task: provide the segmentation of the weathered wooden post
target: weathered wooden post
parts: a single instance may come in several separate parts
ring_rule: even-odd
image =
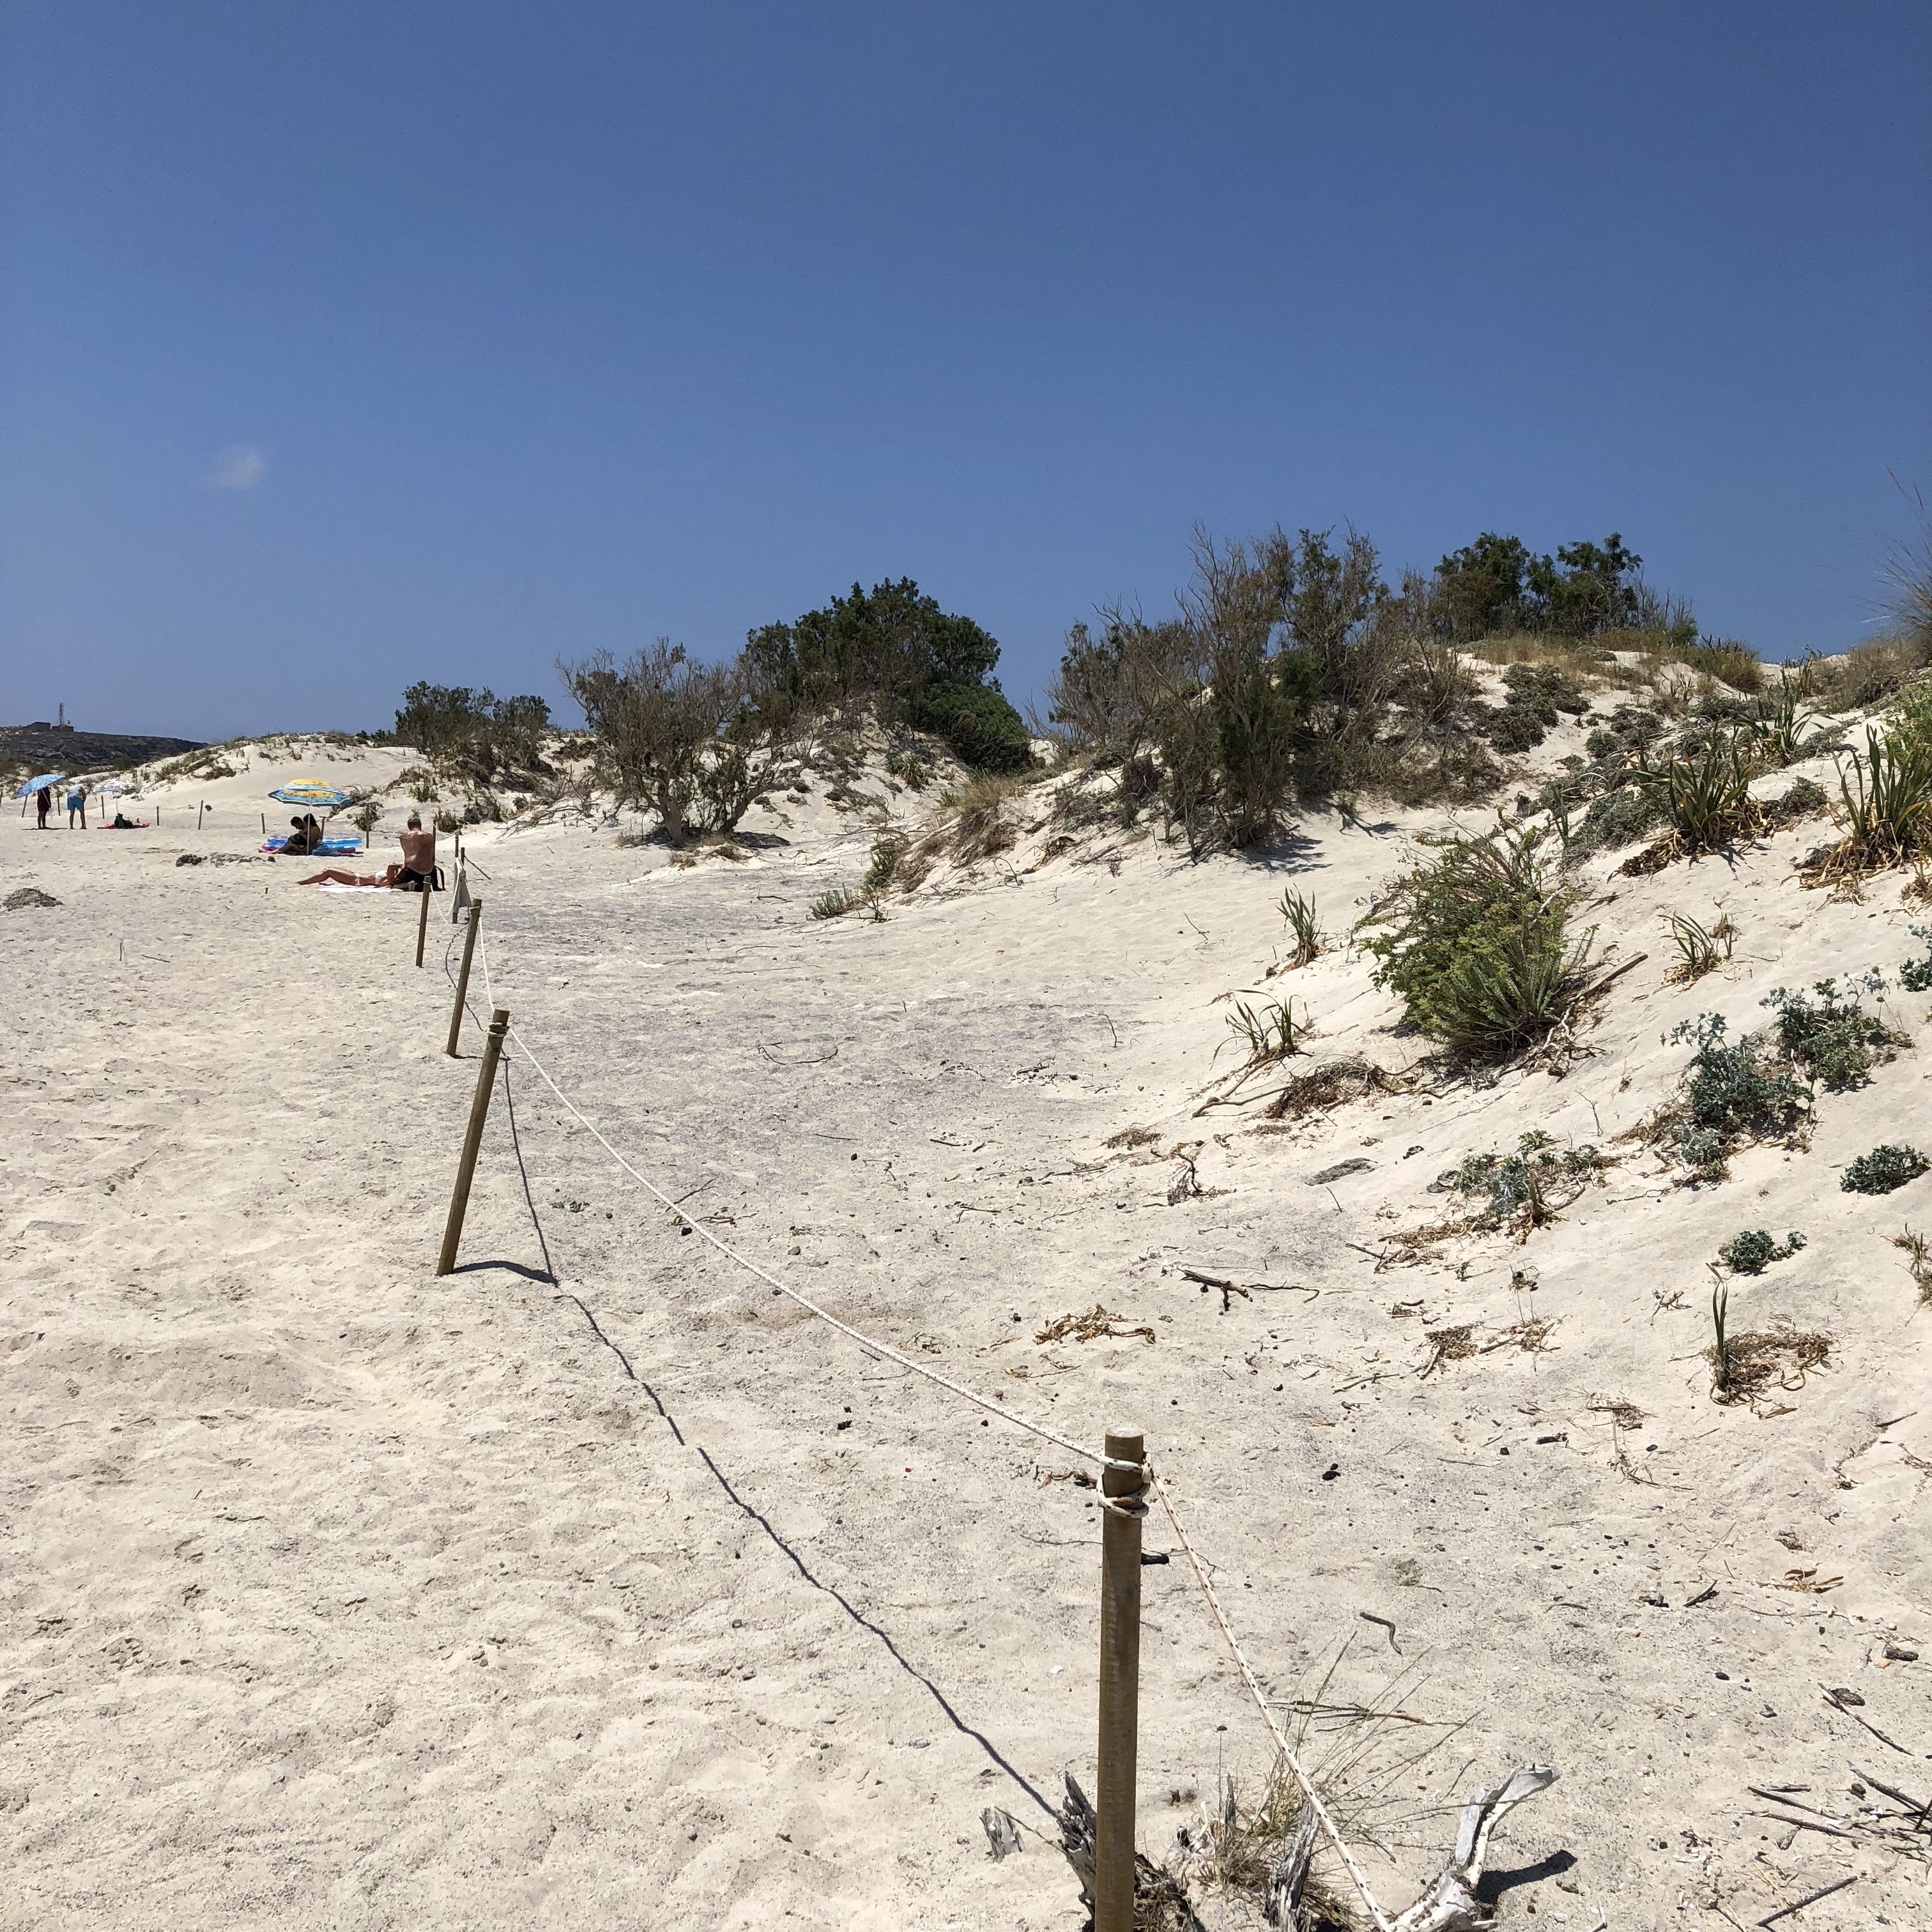
[[[509,1011],[500,1009],[493,1012],[463,1145],[436,1273],[441,1277],[454,1271],[470,1192],[503,1040],[509,1026]],[[1135,1538],[1138,1550],[1138,1526]]]
[[[446,1054],[452,1058],[456,1056],[482,902],[479,899],[472,901],[456,989],[455,999],[446,1045]]]
[[[431,875],[423,878],[420,885],[421,903],[416,949],[416,963],[418,969],[424,965],[428,913],[433,886],[433,872]]]
[[[1133,1464],[1133,1469],[1107,1467],[1102,1472],[1102,1548],[1094,1932],[1133,1932],[1136,1798],[1142,1523],[1146,1513],[1144,1436],[1138,1430],[1109,1430],[1105,1437],[1105,1453],[1111,1461]]]

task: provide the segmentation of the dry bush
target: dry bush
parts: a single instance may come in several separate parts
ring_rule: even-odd
[[[1267,1118],[1276,1120],[1298,1119],[1310,1113],[1329,1111],[1339,1106],[1371,1096],[1407,1092],[1412,1082],[1358,1055],[1331,1061],[1288,1079],[1266,1110]]]
[[[942,803],[952,812],[952,852],[957,862],[968,865],[1010,848],[1017,841],[1018,832],[1011,823],[1008,809],[1012,801],[1028,788],[1024,780],[1006,775],[986,772],[974,775],[946,794]]]

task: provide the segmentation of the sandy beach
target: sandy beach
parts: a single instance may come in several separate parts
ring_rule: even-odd
[[[1817,823],[1645,878],[1586,867],[1600,957],[1626,963],[1567,1069],[1412,1085],[1291,1121],[1214,1098],[1231,994],[1293,992],[1314,1020],[1307,1051],[1409,1071],[1421,1056],[1346,932],[1436,815],[1313,812],[1291,848],[1194,866],[1154,840],[1043,858],[1044,835],[863,915],[813,921],[812,900],[864,871],[872,826],[820,799],[751,814],[748,858],[686,866],[588,823],[472,828],[488,991],[583,1113],[688,1214],[851,1323],[1078,1441],[1141,1424],[1260,1676],[1354,1801],[1379,1895],[1404,1906],[1442,1862],[1462,1799],[1527,1761],[1561,1774],[1498,1837],[1502,1924],[1743,1925],[1853,1872],[1794,1926],[1924,1925],[1925,1862],[1814,1828],[1765,1793],[1855,1816],[1877,1780],[1932,1796],[1931,1322],[1893,1236],[1932,1226],[1932,1175],[1879,1198],[1842,1190],[1844,1163],[1882,1142],[1932,1142],[1928,998],[1896,989],[1912,919],[1896,872],[1836,901],[1792,877]],[[457,1273],[433,1274],[480,1036],[445,1057],[455,926],[438,897],[418,970],[414,896],[322,894],[260,855],[261,770],[142,800],[147,830],[68,834],[0,817],[0,884],[58,900],[7,911],[0,1545],[0,1925],[1076,1928],[1078,1892],[1049,1834],[1065,1772],[1092,1789],[1099,1525],[1073,1461],[849,1343],[693,1237],[625,1175],[516,1054],[490,1115]],[[1670,1095],[1689,1053],[1664,1036],[1705,1010],[1756,1026],[1766,992],[1876,967],[1904,1047],[1860,1090],[1820,1096],[1809,1149],[1748,1149],[1724,1185],[1688,1189],[1626,1132]],[[1156,1859],[1229,1774],[1250,1794],[1270,1762],[1268,1738],[1159,1515],[1144,1576],[1139,1842]],[[1460,1238],[1411,1264],[1388,1238],[1444,1217],[1438,1175],[1534,1129],[1617,1159],[1549,1226]],[[1712,1400],[1709,1262],[1742,1229],[1806,1241],[1730,1294],[1734,1327],[1824,1332],[1828,1358],[1753,1406]],[[1668,984],[1661,915],[1717,909],[1738,928],[1734,959],[1694,986]],[[1274,980],[1287,885],[1316,897],[1335,948]],[[370,750],[278,772],[387,784],[411,754]],[[1041,1342],[1043,1326],[1100,1305],[1122,1334]],[[979,1819],[996,1805],[1028,1829],[1022,1854],[994,1862]],[[1346,1712],[1400,1698],[1408,1717],[1358,1737]],[[1224,1296],[1183,1269],[1262,1287]]]

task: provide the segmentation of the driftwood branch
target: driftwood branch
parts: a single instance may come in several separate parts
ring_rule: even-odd
[[[1495,1828],[1515,1805],[1552,1785],[1558,1774],[1553,1767],[1529,1765],[1519,1767],[1500,1788],[1478,1792],[1462,1810],[1454,1851],[1429,1892],[1394,1921],[1397,1932],[1473,1932],[1493,1922],[1491,1914],[1475,1894],[1483,1871],[1490,1838]]]

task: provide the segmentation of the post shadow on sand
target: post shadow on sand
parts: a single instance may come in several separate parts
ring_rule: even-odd
[[[1476,1885],[1476,1896],[1485,1906],[1495,1907],[1505,1892],[1522,1886],[1559,1876],[1572,1870],[1578,1862],[1569,1851],[1559,1850],[1530,1864],[1502,1870],[1487,1870]]]
[[[706,1448],[689,1442],[653,1388],[639,1376],[623,1349],[604,1331],[588,1304],[558,1282],[524,1163],[511,1094],[508,1060],[501,1062],[508,1129],[528,1212],[544,1258],[542,1271],[502,1260],[470,1262],[453,1271],[460,1274],[500,1269],[560,1289],[557,1299],[574,1303],[597,1340],[615,1357],[625,1376],[646,1396],[679,1444],[698,1456],[730,1503],[761,1531],[808,1586],[833,1600],[850,1621],[878,1640],[902,1671],[923,1688],[956,1732],[977,1744],[991,1760],[1052,1818],[1056,1809],[984,1733],[968,1724],[936,1684],[904,1656],[888,1632],[856,1607],[836,1587],[820,1580],[764,1514],[742,1496]]]

